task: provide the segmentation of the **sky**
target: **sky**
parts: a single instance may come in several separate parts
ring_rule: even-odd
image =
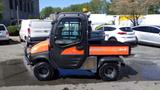
[[[39,0],[40,4],[40,10],[45,7],[48,6],[57,7],[61,7],[61,8],[69,6],[73,4],[79,4],[87,2],[90,2],[92,0]]]

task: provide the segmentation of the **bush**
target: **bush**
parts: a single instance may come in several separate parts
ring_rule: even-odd
[[[10,36],[18,36],[19,35],[19,31],[17,30],[17,26],[8,26],[7,28]]]

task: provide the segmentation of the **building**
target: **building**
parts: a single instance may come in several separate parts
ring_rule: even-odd
[[[7,25],[12,23],[12,22],[16,21],[19,16],[19,20],[20,19],[35,18],[39,16],[39,0],[2,0],[3,8],[3,12],[2,17],[3,15],[2,21],[1,19],[0,23],[3,23]]]

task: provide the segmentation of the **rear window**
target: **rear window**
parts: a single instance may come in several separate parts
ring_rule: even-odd
[[[0,31],[5,31],[5,27],[4,26],[0,26]]]
[[[51,28],[52,26],[51,22],[32,22],[31,27],[34,28]]]
[[[123,27],[119,29],[123,31],[126,32],[132,32],[133,31],[131,27]]]
[[[117,29],[113,27],[104,27],[104,31],[112,31]]]

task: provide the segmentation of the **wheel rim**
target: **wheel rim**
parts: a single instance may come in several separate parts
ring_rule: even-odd
[[[104,75],[107,77],[112,79],[115,78],[116,74],[116,70],[114,68],[110,67],[108,68],[106,68],[104,72]]]
[[[39,76],[42,77],[47,77],[49,74],[49,69],[45,67],[40,67],[38,70]]]

